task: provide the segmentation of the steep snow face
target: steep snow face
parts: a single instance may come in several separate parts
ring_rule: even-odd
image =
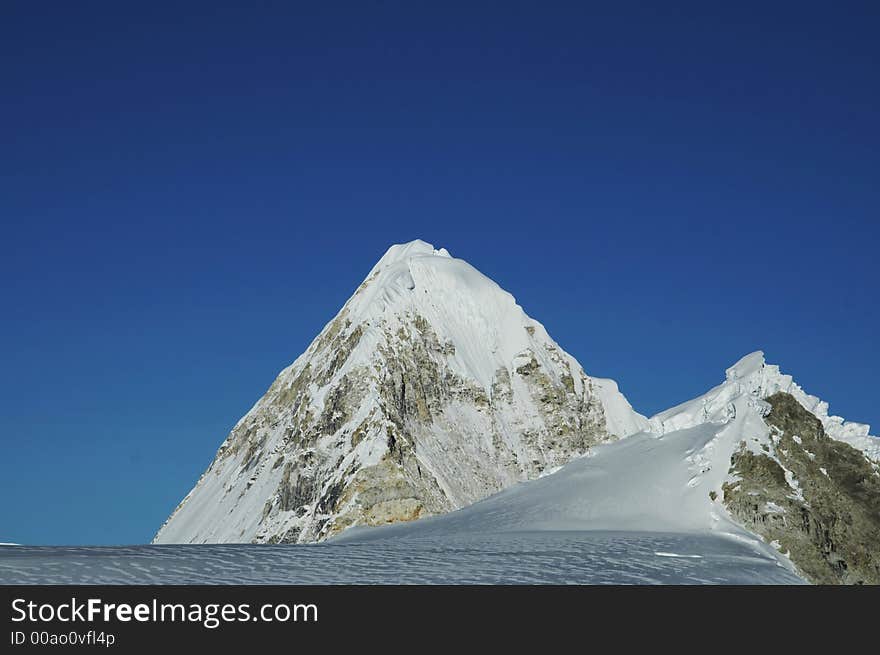
[[[391,247],[340,311],[302,355],[280,374],[267,393],[233,429],[210,467],[157,534],[156,543],[259,542],[300,542],[321,540],[356,524],[380,525],[454,510],[525,479],[532,479],[588,451],[594,445],[647,429],[647,419],[634,412],[613,381],[588,377],[578,363],[552,340],[541,324],[527,316],[512,296],[471,266],[420,240]]]

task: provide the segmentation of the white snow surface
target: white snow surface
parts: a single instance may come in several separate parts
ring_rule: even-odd
[[[13,547],[0,549],[0,584],[801,584],[805,583],[784,565],[751,543],[707,534],[581,531],[496,533],[376,541],[368,543],[329,543],[273,546],[242,544],[126,546],[114,547]]]

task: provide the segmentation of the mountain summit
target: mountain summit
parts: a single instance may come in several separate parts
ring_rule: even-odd
[[[203,543],[226,542],[283,543],[320,541],[355,525],[377,525],[407,521],[460,508],[516,483],[541,476],[595,446],[647,429],[648,419],[635,412],[611,380],[590,377],[508,293],[469,264],[421,240],[390,247],[339,312],[295,362],[282,371],[266,393],[232,430],[206,472],[161,528],[154,543]]]

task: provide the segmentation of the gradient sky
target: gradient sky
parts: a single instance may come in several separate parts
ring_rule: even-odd
[[[0,9],[0,218],[1,224],[0,541],[32,543],[135,543],[148,541],[207,466],[230,428],[330,319],[390,244],[420,237],[467,260],[508,289],[591,374],[616,378],[635,408],[646,415],[698,395],[723,379],[725,367],[756,348],[846,418],[880,425],[875,378],[880,367],[877,256],[880,198],[880,15],[877,3],[790,3],[576,3],[301,3],[290,2],[220,3],[42,3],[6,1]]]

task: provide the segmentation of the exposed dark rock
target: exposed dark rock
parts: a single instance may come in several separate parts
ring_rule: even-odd
[[[776,541],[802,573],[815,584],[880,584],[880,478],[863,454],[848,444],[829,438],[825,433],[820,421],[788,394],[778,393],[766,399],[773,408],[765,418],[774,438],[774,444],[767,453],[755,454],[743,447],[732,456],[730,471],[740,478],[738,482],[724,484],[724,502],[735,518],[768,541]],[[786,469],[797,483],[800,493],[791,487],[786,477]]]

